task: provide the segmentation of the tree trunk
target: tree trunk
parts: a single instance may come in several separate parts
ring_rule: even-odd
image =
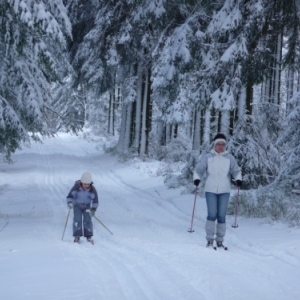
[[[281,31],[278,35],[277,39],[276,58],[275,65],[274,84],[274,104],[275,104],[279,105],[281,101],[280,100],[280,95],[281,75],[281,69],[282,53],[282,49],[283,37]]]
[[[109,108],[108,125],[108,134],[110,134],[114,136],[114,125],[115,127],[114,120],[114,113],[115,113],[114,109],[115,103],[114,105],[115,100],[115,96],[113,92],[112,94],[110,91],[109,96]]]
[[[147,118],[148,94],[149,82],[149,78],[148,73],[145,77],[144,90],[143,97],[142,116],[141,138],[140,147],[140,154],[142,155],[146,154],[146,149],[147,133],[147,129],[146,122]]]
[[[221,114],[221,122],[220,131],[226,134],[227,135],[229,134],[230,122],[230,115],[229,111],[225,110],[227,111],[222,111]]]
[[[124,152],[125,142],[124,144],[125,138],[126,125],[127,111],[127,105],[125,104],[123,104],[121,116],[121,120],[120,133],[118,142],[117,146],[117,150],[119,153],[123,153]]]
[[[142,109],[142,104],[143,84],[143,75],[142,71],[141,64],[138,64],[137,73],[137,89],[136,91],[137,95],[135,111],[135,124],[134,143],[134,147],[138,152],[140,151],[141,135],[141,129]]]
[[[201,127],[201,111],[199,107],[199,105],[197,105],[195,109],[194,116],[194,123],[193,140],[192,149],[194,150],[198,150],[200,149],[201,141],[201,131],[200,133]]]
[[[204,133],[203,139],[203,143],[207,145],[210,144],[210,139],[211,129],[210,131],[211,125],[211,110],[207,109],[205,115]]]
[[[131,102],[126,105],[126,118],[125,129],[124,140],[124,144],[123,153],[127,153],[128,152],[130,147],[131,147],[132,129],[132,121],[133,103]]]

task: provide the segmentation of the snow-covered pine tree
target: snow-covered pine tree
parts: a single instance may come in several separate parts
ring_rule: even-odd
[[[119,145],[124,145],[121,147],[117,147],[120,152],[128,152],[130,147],[136,151],[146,153],[148,135],[151,129],[151,103],[150,99],[151,81],[149,80],[151,67],[151,39],[152,41],[151,24],[144,10],[149,10],[153,9],[151,1],[144,1],[136,3],[129,1],[116,2],[108,1],[102,1],[98,5],[93,27],[86,35],[76,51],[74,62],[79,66],[79,80],[84,81],[89,91],[93,91],[96,99],[101,99],[101,93],[108,91],[110,95],[109,99],[113,99],[116,89],[122,92],[121,97],[124,105],[131,107],[127,109],[122,109],[127,126],[123,127],[121,132],[120,139],[127,137],[129,141],[119,141]],[[127,129],[131,132],[121,133]],[[111,116],[108,120],[112,125]]]
[[[55,110],[61,113],[58,115],[53,115],[55,127],[60,130],[68,131],[70,130],[75,132],[82,128],[88,121],[90,115],[89,113],[91,108],[89,104],[90,94],[88,90],[86,81],[81,77],[81,65],[83,62],[78,62],[76,55],[77,55],[78,48],[82,43],[85,36],[93,27],[97,9],[98,1],[90,1],[76,0],[72,1],[64,0],[72,26],[73,38],[68,40],[67,47],[69,61],[72,67],[71,71],[64,79],[60,85],[53,85],[53,101],[52,103]],[[92,120],[96,116],[92,116]]]
[[[188,137],[193,141],[193,149],[199,149],[202,141],[203,131],[203,126],[198,127],[203,121],[207,96],[204,92],[196,92],[202,83],[195,74],[198,72],[203,61],[201,54],[203,50],[203,38],[205,29],[209,19],[209,13],[206,9],[206,3],[197,3],[194,1],[168,1],[165,5],[166,10],[160,38],[153,54],[153,70],[152,74],[153,82],[153,98],[161,112],[160,115],[158,130],[163,130],[163,132],[158,132],[158,137],[164,137],[165,141],[160,139],[161,146],[167,143],[173,141],[174,137],[178,138],[183,136]],[[178,134],[171,134],[176,127]]]
[[[269,185],[273,182],[278,182],[285,164],[282,164],[282,157],[284,156],[285,150],[276,139],[282,141],[281,134],[282,130],[289,132],[282,124],[288,124],[282,121],[285,115],[284,99],[281,92],[282,78],[282,68],[286,66],[292,79],[297,63],[297,43],[299,46],[299,38],[295,32],[299,32],[299,20],[297,11],[299,11],[299,3],[292,1],[284,4],[280,1],[262,2],[261,17],[257,20],[261,20],[259,27],[257,21],[249,28],[257,28],[260,33],[250,46],[250,60],[247,61],[247,72],[244,72],[247,84],[246,91],[254,99],[253,92],[255,85],[259,84],[260,92],[256,97],[256,102],[251,101],[246,103],[246,108],[252,106],[251,113],[247,118],[240,118],[236,127],[234,137],[237,147],[235,152],[243,166],[243,172],[248,183],[253,189],[261,185]],[[288,36],[287,42],[284,50],[283,37]],[[293,106],[290,101],[287,107],[289,111]],[[293,90],[289,87],[289,95],[293,95]],[[283,49],[286,53],[286,56],[282,56]]]
[[[265,109],[253,111],[253,89],[255,85],[266,82],[271,89],[264,90],[272,93],[272,99],[279,103],[281,52],[282,31],[278,32],[275,30],[282,27],[281,19],[274,18],[274,14],[282,12],[282,7],[278,2],[252,1],[246,1],[226,0],[214,15],[206,31],[206,38],[209,42],[207,52],[211,58],[207,63],[211,68],[205,67],[206,75],[213,84],[210,88],[212,92],[210,96],[211,123],[209,130],[214,132],[219,131],[227,133],[236,147],[231,148],[242,165],[244,175],[256,174],[257,180],[247,182],[251,184],[265,184],[271,182],[276,176],[278,169],[271,161],[278,162],[278,153],[274,144],[278,130],[278,113],[274,114],[274,109],[269,105]],[[256,151],[245,153],[244,149],[252,149]],[[257,107],[261,107],[262,103],[255,103]],[[269,55],[270,48],[275,55]],[[269,155],[261,155],[267,151]],[[267,127],[262,128],[263,124],[267,124]],[[204,62],[207,61],[204,54]]]
[[[0,37],[0,51],[2,59],[0,70],[0,150],[8,160],[13,152],[24,142],[29,142],[31,138],[39,140],[37,133],[44,135],[51,134],[47,122],[47,113],[50,108],[51,98],[50,84],[62,78],[61,74],[68,69],[68,63],[65,56],[66,36],[71,36],[71,25],[67,16],[66,10],[61,0],[45,1],[17,1],[5,0],[0,3],[1,32]]]
[[[280,173],[277,179],[277,182],[280,183],[280,187],[285,189],[286,193],[291,193],[293,189],[300,190],[300,163],[299,159],[300,153],[300,145],[299,141],[300,137],[300,94],[298,91],[288,102],[290,108],[290,112],[287,117],[284,123],[284,129],[283,133],[280,137],[277,142],[280,147],[284,147],[285,151],[283,158],[283,162],[281,166]]]

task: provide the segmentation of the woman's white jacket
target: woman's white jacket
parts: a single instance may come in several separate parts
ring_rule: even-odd
[[[205,184],[204,191],[213,193],[217,194],[226,193],[230,193],[231,189],[231,177],[235,180],[242,180],[241,170],[237,163],[236,159],[230,154],[226,151],[218,154],[214,149],[207,153],[202,155],[199,161],[196,166],[194,174],[194,180],[199,179],[203,182],[205,179]]]

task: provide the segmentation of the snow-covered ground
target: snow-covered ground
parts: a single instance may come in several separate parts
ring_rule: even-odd
[[[134,161],[130,164],[120,164],[116,158],[97,149],[98,143],[74,136],[62,134],[54,139],[46,139],[43,144],[33,144],[32,148],[19,151],[13,157],[14,165],[0,164],[0,190],[0,299],[7,300],[146,300],[269,300],[300,299],[300,230],[278,223],[269,224],[260,220],[238,218],[238,229],[231,228],[234,218],[228,216],[226,243],[230,251],[207,249],[204,230],[206,208],[204,199],[198,196],[194,222],[195,233],[189,233],[194,195],[180,195],[180,189],[168,189],[164,186],[162,177],[155,175],[160,164]],[[63,241],[62,237],[68,211],[65,198],[73,184],[84,171],[90,171],[99,194],[100,204],[96,216],[112,231],[113,235],[94,219],[94,246],[86,242],[74,245],[71,231],[72,215],[69,220]]]

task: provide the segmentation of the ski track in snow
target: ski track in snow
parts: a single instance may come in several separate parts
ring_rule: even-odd
[[[65,270],[65,276],[72,272],[71,278],[80,281],[85,290],[73,284],[55,289],[51,295],[44,294],[40,291],[24,293],[26,299],[42,299],[119,300],[181,300],[215,300],[219,299],[236,300],[297,299],[299,292],[298,278],[291,278],[287,288],[285,275],[289,273],[295,274],[295,269],[300,269],[300,254],[290,246],[287,250],[266,245],[257,246],[239,233],[238,229],[232,229],[228,222],[226,243],[230,251],[219,250],[215,251],[205,247],[205,236],[204,232],[205,212],[195,218],[196,229],[193,234],[188,233],[192,203],[189,195],[188,205],[160,194],[155,190],[139,188],[138,184],[134,185],[131,177],[122,171],[127,167],[117,165],[113,159],[107,160],[107,156],[90,153],[81,146],[74,143],[66,146],[63,139],[57,148],[70,147],[71,156],[66,149],[64,153],[50,153],[44,144],[37,147],[38,151],[31,158],[32,168],[43,158],[44,164],[38,167],[39,172],[34,177],[37,191],[29,190],[28,197],[42,195],[46,211],[35,217],[42,219],[32,231],[44,239],[52,239],[57,258],[51,257],[54,261],[60,258],[71,270]],[[99,196],[99,208],[96,215],[113,232],[113,236],[94,219],[95,246],[84,241],[79,245],[73,243],[72,232],[72,213],[62,242],[62,233],[68,211],[65,198],[69,190],[84,171],[91,171]],[[15,244],[15,249],[10,247],[10,252],[18,251]],[[60,166],[62,154],[64,158],[64,164]],[[24,229],[25,238],[29,236]],[[138,178],[137,174],[130,174],[134,177]],[[204,209],[203,202],[199,205]],[[74,169],[79,170],[74,175]],[[35,268],[30,273],[35,274]],[[48,194],[43,194],[46,189]]]

